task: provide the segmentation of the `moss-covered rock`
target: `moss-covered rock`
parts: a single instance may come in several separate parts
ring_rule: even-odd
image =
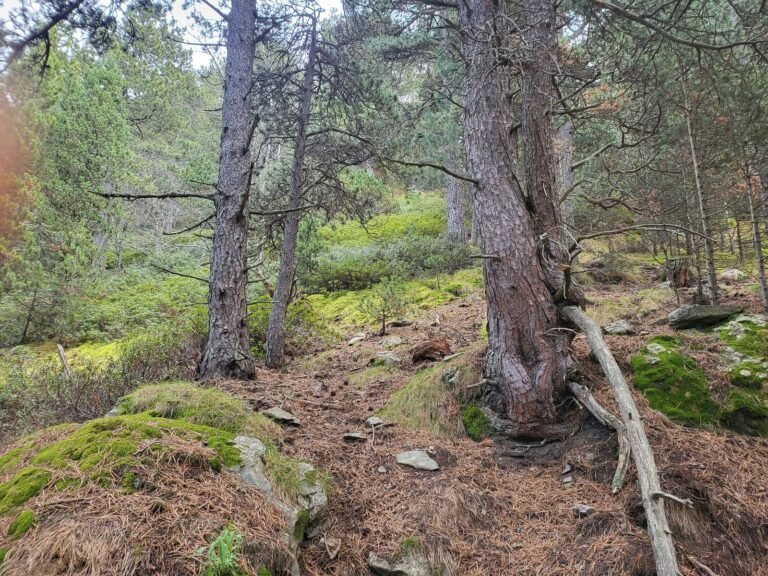
[[[725,351],[725,358],[729,368],[729,379],[734,386],[756,390],[764,388],[768,382],[768,334],[767,317],[760,315],[740,315],[718,330],[719,338],[726,344]]]
[[[37,520],[36,515],[30,510],[25,510],[18,514],[9,527],[7,534],[12,540],[20,537],[32,528],[36,524]]]
[[[30,499],[36,496],[51,481],[51,474],[48,470],[38,467],[30,466],[21,469],[6,482],[0,484],[0,515],[6,514],[20,507]]]
[[[765,394],[758,391],[737,389],[732,389],[722,411],[721,420],[724,425],[733,430],[744,434],[768,436],[768,402]]]
[[[646,347],[639,353],[633,356],[630,361],[635,387],[642,391],[653,408],[667,415],[673,420],[683,424],[694,425],[709,425],[716,421],[720,412],[720,407],[710,396],[707,377],[692,358],[685,355],[680,351],[681,341],[677,338],[666,336],[660,336],[651,339]]]

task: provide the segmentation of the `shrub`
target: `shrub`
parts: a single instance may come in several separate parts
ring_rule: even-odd
[[[243,537],[235,528],[227,525],[208,547],[203,547],[197,550],[196,555],[205,555],[205,564],[203,576],[240,576],[243,574],[238,565],[238,558],[243,546]]]
[[[371,293],[364,298],[359,305],[361,311],[372,320],[380,323],[381,327],[380,334],[384,335],[386,331],[386,321],[394,319],[403,319],[410,306],[410,301],[406,293],[404,284],[396,279],[391,279],[380,283],[372,289]]]

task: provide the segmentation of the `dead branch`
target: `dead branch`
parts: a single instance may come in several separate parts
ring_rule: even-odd
[[[653,494],[662,493],[659,477],[653,453],[644,429],[644,425],[631,392],[617,363],[603,339],[601,328],[580,309],[572,306],[566,306],[560,311],[563,317],[581,329],[585,334],[590,348],[597,358],[612,388],[628,437],[631,452],[636,467],[643,506],[646,513],[648,532],[654,554],[658,576],[679,576],[674,545],[664,509],[663,498],[654,498]]]

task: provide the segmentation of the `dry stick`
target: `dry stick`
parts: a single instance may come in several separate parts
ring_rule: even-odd
[[[612,489],[612,493],[616,494],[622,488],[629,465],[631,452],[628,438],[626,428],[620,419],[601,406],[587,388],[575,382],[568,382],[568,387],[580,403],[603,425],[616,431],[618,439],[619,449],[617,467],[611,485]]]
[[[642,421],[629,388],[619,367],[603,339],[601,328],[580,309],[572,306],[562,308],[561,315],[577,326],[585,333],[589,346],[597,358],[611,385],[627,433],[632,455],[636,466],[642,502],[647,518],[648,531],[654,555],[658,576],[679,576],[674,545],[664,510],[663,498],[654,498],[654,494],[662,493],[658,474],[653,454],[646,435]]]
[[[60,343],[57,343],[57,350],[61,364],[62,364],[63,372],[66,379],[69,379],[71,376],[71,369],[68,362],[65,351],[63,347]]]

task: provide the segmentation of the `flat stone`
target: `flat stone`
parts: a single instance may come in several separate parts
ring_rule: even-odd
[[[383,474],[387,473],[387,468],[383,466],[381,466],[376,470],[380,473]]]
[[[391,351],[386,351],[382,352],[379,352],[376,357],[372,360],[371,364],[375,366],[384,366],[390,368],[395,368],[399,367],[401,363],[401,359],[395,352]]]
[[[380,417],[376,416],[372,416],[368,418],[365,421],[366,426],[376,428],[380,427],[384,425],[384,422]]]
[[[403,344],[403,340],[401,337],[394,335],[390,335],[384,337],[381,341],[381,346],[386,349],[393,348],[402,344]]]
[[[233,446],[238,449],[240,453],[241,459],[240,465],[231,469],[235,473],[238,475],[245,484],[256,487],[261,493],[270,498],[273,496],[273,489],[271,484],[264,474],[264,470],[263,457],[266,452],[266,448],[262,442],[258,439],[246,436],[237,436],[234,440]]]
[[[358,432],[348,432],[343,434],[343,439],[349,441],[366,441],[367,437],[364,433]]]
[[[300,425],[300,420],[296,417],[290,413],[281,408],[277,407],[273,407],[263,412],[263,414],[274,420],[279,423],[294,425]]]
[[[631,335],[635,334],[635,330],[627,320],[621,319],[608,324],[603,327],[603,331],[607,334],[612,335]]]
[[[352,346],[367,339],[367,335],[364,333],[357,333],[359,334],[355,334],[348,342],[348,346]]]
[[[416,552],[412,552],[391,563],[371,552],[368,557],[368,566],[371,572],[378,576],[429,576],[434,573],[431,569],[429,563],[421,553]]]
[[[421,450],[405,451],[397,455],[396,460],[398,464],[409,466],[417,470],[434,471],[439,469],[438,463],[431,458],[425,451]]]
[[[740,282],[746,278],[746,274],[742,271],[737,269],[729,269],[720,274],[718,278],[720,280],[727,284],[731,284]]]
[[[671,312],[668,317],[669,322],[672,327],[677,329],[692,328],[700,328],[707,327],[725,320],[734,315],[743,311],[743,307],[732,305],[689,305],[677,309]]]
[[[584,518],[594,513],[595,509],[589,505],[583,504],[576,504],[573,508],[574,515],[578,518]]]
[[[574,480],[572,475],[567,475],[562,478],[562,480],[563,484],[568,485],[572,484]]]

